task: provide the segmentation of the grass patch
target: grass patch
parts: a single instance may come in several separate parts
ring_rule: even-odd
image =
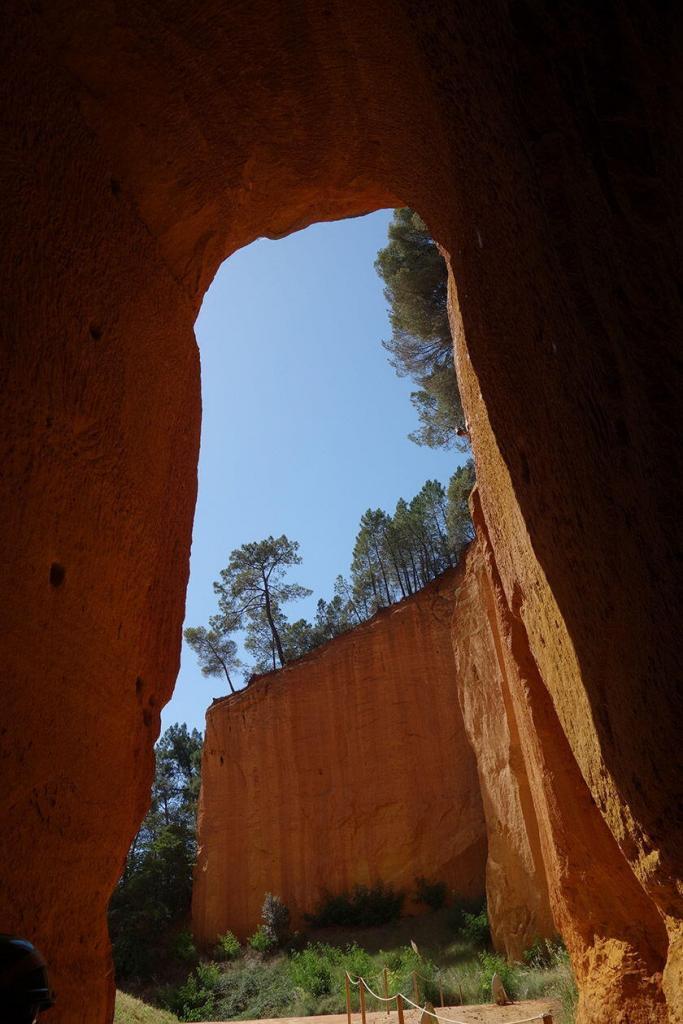
[[[121,991],[117,991],[116,996],[114,1019],[114,1024],[178,1024],[178,1018],[170,1013],[149,1005],[134,997]]]

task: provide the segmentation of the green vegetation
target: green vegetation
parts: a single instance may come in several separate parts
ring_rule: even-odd
[[[249,948],[229,962],[199,962],[181,984],[158,990],[156,1000],[184,1021],[248,1019],[344,1012],[345,1006],[344,972],[363,977],[374,991],[382,995],[385,967],[390,994],[400,991],[412,997],[415,973],[418,977],[420,999],[439,1004],[441,992],[447,1005],[488,1002],[493,973],[498,973],[509,993],[517,1000],[544,997],[559,1000],[566,1009],[562,1024],[571,1024],[576,995],[566,952],[560,941],[535,943],[522,964],[509,964],[472,934],[468,918],[486,918],[484,909],[460,904],[456,909],[446,908],[415,918],[406,918],[378,927],[330,927],[295,938],[285,950],[258,953]],[[378,1008],[371,994],[367,996],[368,1009]],[[354,1010],[358,1010],[357,989],[353,989]]]
[[[114,1024],[178,1024],[178,1018],[167,1011],[151,1006],[136,998],[122,991],[117,991],[116,996],[114,1019]]]
[[[261,913],[264,929],[276,947],[281,947],[286,942],[290,935],[290,913],[288,908],[278,896],[269,892],[265,894]]]
[[[241,953],[241,945],[237,939],[231,931],[227,931],[224,935],[219,936],[215,946],[213,955],[215,960],[233,960]]]
[[[454,367],[453,348],[447,309],[447,269],[443,258],[421,218],[409,208],[395,209],[388,232],[389,242],[378,254],[375,267],[385,284],[385,296],[388,302],[392,337],[383,344],[398,375],[411,377],[419,389],[411,394],[411,400],[418,414],[421,427],[409,437],[417,444],[438,447],[466,449],[466,429]]]
[[[250,947],[254,950],[260,953],[266,953],[276,948],[277,944],[275,937],[269,932],[265,925],[261,924],[253,934],[247,940]]]
[[[216,617],[212,617],[209,628],[201,627],[187,627],[184,631],[184,637],[187,643],[196,654],[203,676],[224,676],[232,693],[236,692],[232,679],[231,673],[243,666],[237,654],[237,644],[226,631],[223,623]]]
[[[161,961],[175,960],[185,964],[198,958],[189,932],[179,930],[188,915],[191,896],[192,872],[196,851],[195,818],[199,786],[202,740],[199,732],[177,724],[167,730],[156,745],[156,768],[150,808],[130,848],[123,874],[110,901],[109,922],[117,979],[148,977]]]
[[[405,894],[381,882],[371,887],[358,885],[352,891],[335,894],[327,893],[313,914],[307,915],[307,919],[314,927],[324,927],[337,926],[348,927],[379,926],[396,920],[400,915]]]

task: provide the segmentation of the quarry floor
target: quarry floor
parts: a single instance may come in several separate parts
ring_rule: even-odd
[[[447,1007],[437,1011],[447,1019],[465,1024],[509,1024],[534,1018],[545,1013],[551,1013],[554,1024],[559,1024],[560,1016],[560,1006],[557,1001],[545,999],[518,1001],[510,1006],[500,1007],[487,1004]],[[250,1021],[240,1021],[239,1024],[347,1024],[346,1014],[330,1014],[317,1016],[265,1019]],[[393,1011],[389,1016],[384,1012],[368,1012],[366,1016],[368,1024],[398,1024],[397,1014]],[[405,1024],[419,1024],[421,1015],[416,1011],[405,1011],[404,1016]],[[362,1018],[355,1012],[352,1016],[352,1024],[360,1024]]]

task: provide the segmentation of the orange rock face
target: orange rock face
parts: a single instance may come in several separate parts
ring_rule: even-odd
[[[215,702],[208,712],[199,819],[199,855],[193,896],[193,929],[197,938],[208,945],[229,928],[243,939],[257,927],[265,891],[277,892],[290,908],[297,928],[327,890],[333,893],[379,880],[413,894],[416,875],[445,881],[450,889],[467,898],[483,895],[486,836],[476,768],[457,705],[450,627],[453,604],[453,573],[448,573],[422,591],[277,673],[259,678],[240,694]]]
[[[681,5],[554,4],[381,0],[299,4],[93,0],[89,3],[7,1],[3,13],[1,106],[3,139],[0,277],[4,318],[1,409],[3,589],[0,852],[2,928],[27,934],[47,954],[59,999],[50,1019],[61,1024],[103,1024],[111,1018],[114,986],[105,925],[106,903],[148,799],[159,710],[171,693],[177,667],[195,493],[200,405],[198,360],[191,328],[203,295],[221,260],[259,235],[276,236],[310,223],[406,202],[419,211],[452,262],[458,369],[477,467],[483,524],[499,582],[501,630],[524,673],[508,673],[528,768],[554,914],[563,906],[579,975],[612,1008],[613,992],[661,1017],[659,969],[670,1022],[683,1021],[683,945],[680,585],[681,288],[680,273],[682,132],[675,99],[682,88]],[[611,885],[622,870],[625,889],[619,906]],[[667,936],[655,936],[654,907]]]
[[[468,552],[458,590],[453,633],[461,696],[470,735],[475,745],[484,794],[491,855],[496,870],[486,876],[494,927],[514,932],[515,921],[525,925],[524,901],[535,907],[549,893],[552,916],[569,949],[580,990],[578,1020],[585,1024],[616,1020],[631,1024],[654,1024],[668,1020],[662,982],[667,946],[666,930],[657,909],[630,868],[590,795],[538,672],[523,625],[508,607],[482,516],[477,492],[472,501],[478,538]],[[507,749],[511,755],[500,770],[501,751]]]
[[[501,647],[481,543],[472,545],[458,576],[452,634],[455,653],[458,694],[467,733],[475,752],[487,827],[488,850],[486,880],[488,912],[494,946],[513,960],[519,960],[536,938],[551,937],[558,931],[553,921],[537,820],[507,677],[507,666]]]

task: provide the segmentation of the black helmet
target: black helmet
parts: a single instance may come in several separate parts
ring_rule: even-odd
[[[0,1012],[2,1021],[8,1024],[33,1024],[41,1010],[47,1009],[53,1005],[53,995],[50,989],[45,960],[35,947],[29,941],[8,935],[0,934]]]

